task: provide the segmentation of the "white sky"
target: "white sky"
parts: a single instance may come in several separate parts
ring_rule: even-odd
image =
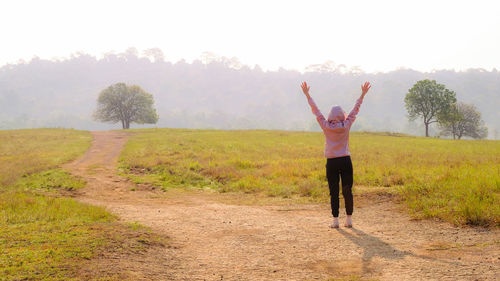
[[[207,51],[226,57],[236,56],[244,63],[251,66],[258,64],[265,69],[283,68],[302,70],[308,65],[332,60],[339,65],[358,66],[367,71],[387,71],[402,67],[425,71],[436,69],[500,68],[500,1],[472,0],[468,1],[422,0],[316,1],[256,1],[216,1],[212,0],[192,1],[187,0],[171,1],[88,1],[47,1],[1,0],[0,5],[0,65],[15,63],[20,59],[29,60],[35,55],[42,58],[67,57],[72,53],[81,51],[98,56],[110,51],[121,52],[133,46],[141,50],[159,46],[164,52],[167,60],[174,62],[182,58],[191,61]]]

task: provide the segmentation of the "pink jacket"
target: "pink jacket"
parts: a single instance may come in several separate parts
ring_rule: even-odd
[[[312,98],[308,98],[309,105],[311,106],[312,111],[316,116],[316,118],[324,133],[325,137],[325,150],[324,154],[326,158],[335,158],[350,155],[349,146],[349,132],[352,125],[356,118],[364,97],[360,97],[351,111],[348,116],[340,106],[333,106],[330,112],[327,121],[316,105]]]

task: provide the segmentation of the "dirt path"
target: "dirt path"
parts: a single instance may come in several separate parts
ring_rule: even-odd
[[[80,159],[66,166],[74,174],[85,178],[89,183],[77,197],[81,201],[104,206],[125,221],[139,222],[169,236],[172,248],[153,251],[140,260],[120,261],[135,279],[162,280],[321,280],[358,276],[362,279],[391,280],[500,280],[500,231],[471,228],[457,228],[446,223],[430,221],[414,221],[401,210],[401,206],[382,198],[355,198],[355,228],[334,230],[327,227],[330,221],[329,206],[324,204],[273,206],[250,206],[232,205],[216,199],[222,195],[203,192],[159,192],[148,187],[135,185],[116,174],[117,158],[127,137],[123,132],[93,132],[94,143],[87,153]]]

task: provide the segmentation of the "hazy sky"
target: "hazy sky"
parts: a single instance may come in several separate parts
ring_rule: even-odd
[[[235,0],[223,1],[206,0],[198,1],[123,1],[67,1],[2,1],[0,5],[0,65],[16,62],[20,59],[29,60],[35,55],[43,58],[66,57],[80,50],[97,56],[110,51],[121,52],[133,46],[141,50],[159,46],[164,52],[167,60],[175,62],[182,58],[191,61],[207,51],[226,57],[236,56],[244,63],[252,66],[258,64],[265,69],[285,68],[303,70],[305,66],[330,60],[349,66],[358,66],[367,71],[386,71],[401,67],[426,71],[434,69],[465,69],[470,67],[493,68],[500,69],[500,5],[500,1],[449,1],[445,0],[421,1],[384,1],[380,0],[356,1],[316,1],[312,0],[300,1],[239,1]]]

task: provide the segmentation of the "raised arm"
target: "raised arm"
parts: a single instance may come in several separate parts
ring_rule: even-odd
[[[322,113],[320,111],[312,98],[309,93],[310,87],[310,85],[309,87],[305,81],[301,85],[302,90],[307,99],[310,106],[312,110],[312,113],[315,115],[318,122],[321,128],[324,129],[326,125],[326,120]]]
[[[365,82],[361,87],[362,91],[362,93],[361,95],[356,102],[355,106],[354,107],[349,114],[347,118],[347,123],[348,121],[349,126],[351,126],[353,122],[354,122],[359,111],[359,109],[361,105],[366,94],[367,94],[371,87],[371,85],[369,82]]]

